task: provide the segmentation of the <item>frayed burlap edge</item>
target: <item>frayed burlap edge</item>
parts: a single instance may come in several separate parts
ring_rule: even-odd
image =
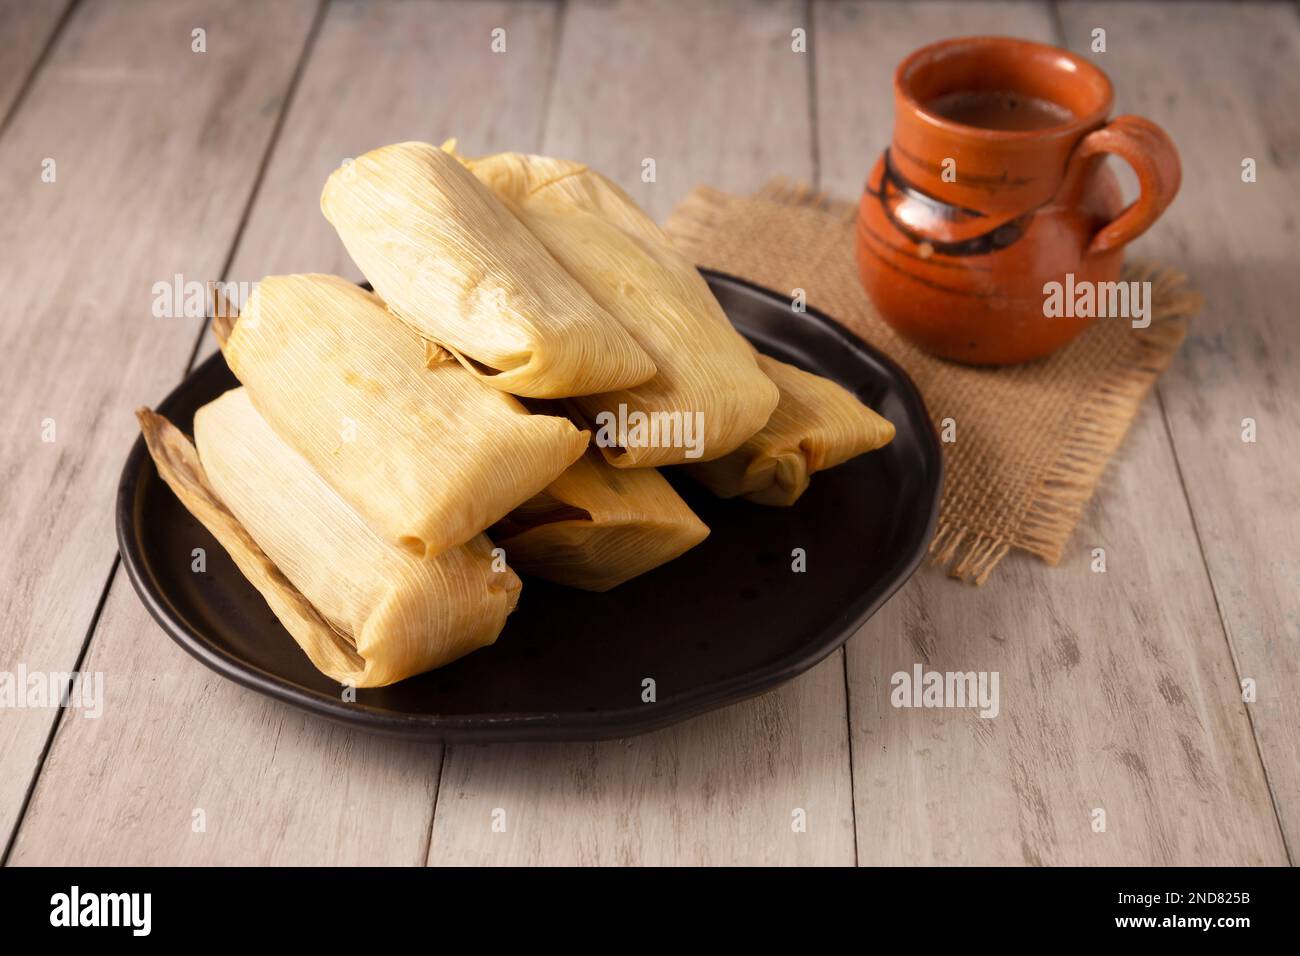
[[[1037,556],[1050,565],[1057,564],[1108,463],[1125,437],[1147,393],[1170,363],[1185,337],[1189,318],[1201,308],[1202,299],[1179,269],[1147,261],[1136,261],[1125,265],[1124,280],[1152,282],[1153,316],[1148,328],[1135,331],[1136,351],[1103,372],[1103,379],[1086,399],[1018,527],[1010,536],[981,533],[942,516],[929,547],[930,564],[945,567],[951,576],[981,585],[1013,547]],[[671,214],[665,228],[674,238],[694,243],[708,243],[733,196],[708,186],[697,187]],[[843,222],[852,222],[857,210],[853,204],[835,200],[805,184],[776,177],[753,194],[754,199],[818,209]]]

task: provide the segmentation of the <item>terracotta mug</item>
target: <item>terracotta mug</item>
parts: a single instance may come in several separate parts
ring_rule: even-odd
[[[880,314],[902,335],[933,354],[975,364],[1013,363],[1044,356],[1077,336],[1091,318],[1045,316],[1045,285],[1050,282],[1111,282],[1119,279],[1124,246],[1151,226],[1176,195],[1182,177],[1177,151],[1168,136],[1150,120],[1126,115],[1107,121],[1114,99],[1108,76],[1085,59],[1056,47],[1002,36],[949,39],[918,50],[900,64],[894,78],[895,124],[891,143],[870,174],[856,218],[857,259],[863,284]],[[1107,153],[1121,156],[1136,172],[1141,195],[1124,209],[1118,180],[1103,161]]]

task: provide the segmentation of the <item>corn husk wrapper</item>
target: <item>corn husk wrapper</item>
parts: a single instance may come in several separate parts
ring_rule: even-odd
[[[321,209],[335,228],[352,257],[390,308],[428,341],[429,361],[439,361],[444,349],[493,387],[527,397],[561,397],[601,392],[638,384],[655,374],[654,362],[613,317],[596,303],[493,194],[450,155],[427,143],[401,143],[373,150],[332,173],[321,196]]]
[[[571,587],[603,592],[673,559],[701,542],[710,532],[662,476],[653,469],[620,470],[610,467],[593,448],[544,490],[514,511],[489,531],[512,565],[524,572]]]
[[[546,486],[583,453],[589,437],[560,416],[532,415],[513,397],[488,387],[454,361],[426,368],[417,337],[387,312],[379,298],[338,277],[321,275],[268,276],[259,283],[232,330],[213,323],[227,361],[264,418],[381,536],[423,557],[463,543]]]
[[[722,498],[741,496],[762,505],[791,506],[807,489],[811,475],[887,444],[894,437],[895,427],[835,382],[761,354],[757,356],[761,368],[780,388],[780,402],[766,425],[733,453],[719,460],[686,466],[686,470]]]
[[[137,413],[150,452],[162,477],[189,511],[212,533],[313,663],[330,678],[357,687],[382,686],[440,666],[482,646],[493,643],[518,599],[522,583],[509,568],[493,560],[491,543],[483,534],[432,559],[419,559],[379,537],[258,415],[243,389],[235,389],[200,409],[195,417],[196,447],[165,419],[144,408]]]
[[[673,249],[664,233],[619,187],[581,163],[516,153],[503,153],[463,162],[495,193],[599,304],[617,318],[653,360],[659,372],[648,382],[571,401],[581,421],[596,431],[605,459],[618,468],[639,468],[713,459],[726,455],[765,424],[777,402],[777,388],[759,371],[747,342],[736,332],[695,266]],[[676,439],[636,447],[636,412],[656,417],[674,429],[684,415],[704,425],[698,442]],[[615,426],[602,435],[600,425],[628,422],[633,426],[623,433]]]

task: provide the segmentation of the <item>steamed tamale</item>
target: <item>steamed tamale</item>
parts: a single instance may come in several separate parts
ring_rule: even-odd
[[[373,150],[334,172],[325,185],[320,206],[360,268],[392,311],[426,339],[431,359],[447,351],[493,387],[525,397],[559,397],[588,394],[636,385],[654,375],[655,364],[615,318],[595,302],[493,194],[451,156],[430,144],[402,143]]]
[[[319,477],[307,461],[279,438],[255,410],[244,389],[235,389],[198,410],[194,423],[196,448],[166,420],[144,408],[137,413],[149,449],[160,474],[189,511],[214,535],[317,668],[335,680],[358,687],[382,686],[447,663],[495,640],[517,601],[521,585],[515,574],[492,554],[492,544],[483,534],[432,558],[419,558],[379,537],[355,511]]]
[[[757,355],[760,366],[780,389],[780,400],[768,423],[734,452],[718,460],[685,466],[687,471],[724,499],[740,495],[760,504],[784,506],[793,504],[807,488],[811,475],[887,444],[894,437],[894,426],[833,381],[763,355]]]
[[[594,429],[606,459],[618,468],[636,468],[714,459],[731,451],[765,424],[777,401],[777,390],[759,370],[746,341],[734,330],[697,269],[672,248],[660,228],[619,187],[581,163],[515,153],[505,153],[464,161],[596,301],[619,320],[654,361],[658,371],[650,381],[572,401],[582,421]]]
[[[454,361],[426,367],[418,337],[388,313],[378,298],[341,278],[321,275],[270,276],[259,283],[233,330],[214,323],[227,361],[270,426],[384,537],[423,557],[463,543],[546,486],[584,451],[588,437],[564,418],[529,414],[515,398],[486,386]]]
[[[592,449],[535,497],[518,507],[489,531],[510,562],[521,571],[576,588],[602,592],[673,559],[703,541],[709,530],[655,469],[618,470],[611,467]]]

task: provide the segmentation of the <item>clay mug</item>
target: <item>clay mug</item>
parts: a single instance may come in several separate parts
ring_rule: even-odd
[[[1091,319],[1085,316],[1045,316],[1046,283],[1114,282],[1120,278],[1124,246],[1149,228],[1174,198],[1182,178],[1178,154],[1167,134],[1149,120],[1127,114],[1107,121],[1114,99],[1108,76],[1085,59],[1055,47],[1003,36],[948,39],[913,52],[897,69],[894,81],[895,123],[891,144],[870,173],[856,219],[856,254],[862,281],[877,310],[900,334],[931,353],[972,364],[1016,363],[1046,355],[1077,336]],[[1108,153],[1124,158],[1136,173],[1141,195],[1125,209],[1118,180],[1103,161]]]

